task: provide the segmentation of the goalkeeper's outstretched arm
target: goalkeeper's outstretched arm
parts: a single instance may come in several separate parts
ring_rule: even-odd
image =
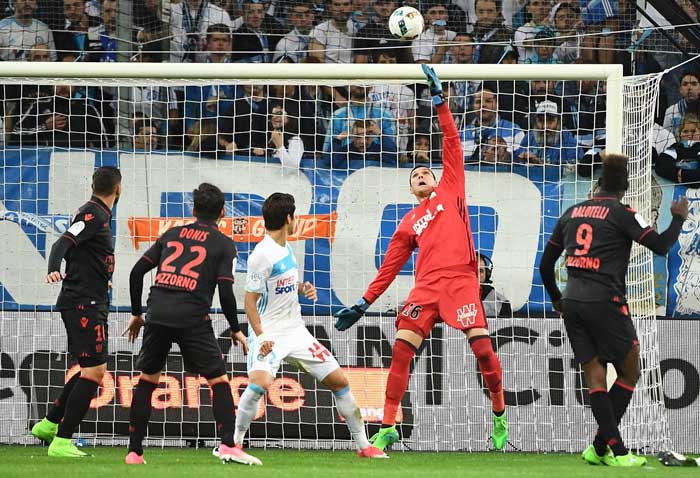
[[[356,323],[362,316],[373,302],[387,289],[410,256],[416,246],[409,234],[402,230],[401,224],[400,224],[391,240],[383,261],[376,276],[367,289],[364,295],[360,298],[356,304],[350,307],[345,307],[335,314],[337,320],[335,326],[339,330],[346,330]]]

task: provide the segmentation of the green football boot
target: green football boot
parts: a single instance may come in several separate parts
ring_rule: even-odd
[[[58,428],[58,424],[49,421],[46,417],[39,422],[34,425],[31,430],[31,434],[36,438],[43,441],[50,446],[56,435]]]
[[[493,426],[492,439],[494,446],[497,450],[502,450],[505,446],[507,442],[508,438],[508,425],[506,417],[505,411],[501,416],[493,415]]]
[[[386,448],[399,440],[399,435],[396,429],[396,425],[386,428],[380,428],[379,432],[374,435],[370,438],[370,443],[377,448],[381,450],[385,450]]]
[[[581,456],[583,460],[587,463],[591,465],[602,465],[604,464],[603,460],[605,455],[602,456],[597,454],[595,447],[591,444],[584,450]],[[608,447],[607,452],[612,453]]]
[[[89,456],[77,448],[70,439],[58,437],[55,437],[48,449],[48,457],[81,458]]]
[[[611,453],[603,458],[603,462],[608,466],[617,467],[641,467],[647,465],[647,460],[645,457],[636,455],[630,452],[625,455],[620,455],[616,456]]]

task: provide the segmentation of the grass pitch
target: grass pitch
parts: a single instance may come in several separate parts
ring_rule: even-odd
[[[211,455],[211,449],[146,449],[145,457],[148,464],[144,466],[128,466],[122,463],[127,449],[110,447],[84,448],[94,456],[83,459],[56,459],[47,457],[45,446],[18,447],[2,446],[0,450],[0,475],[4,478],[18,477],[49,478],[98,477],[102,478],[119,477],[171,478],[184,477],[216,478],[221,477],[288,478],[361,478],[457,477],[466,478],[564,477],[568,478],[633,477],[656,478],[698,476],[698,468],[666,468],[653,457],[649,457],[649,465],[641,469],[626,469],[589,466],[582,462],[579,455],[563,454],[489,453],[440,453],[394,452],[389,460],[360,460],[350,451],[250,451],[264,462],[264,467],[249,467],[232,464],[224,465]]]

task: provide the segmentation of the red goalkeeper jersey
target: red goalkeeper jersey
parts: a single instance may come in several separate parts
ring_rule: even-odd
[[[468,274],[478,274],[478,269],[466,201],[463,150],[456,127],[447,103],[437,107],[439,121],[443,135],[443,174],[438,185],[432,194],[404,216],[392,238],[379,271],[363,296],[371,304],[388,288],[415,248],[419,248],[416,266],[415,281],[418,286],[422,280]]]

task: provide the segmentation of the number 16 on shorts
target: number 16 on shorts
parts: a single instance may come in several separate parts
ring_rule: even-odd
[[[401,314],[406,317],[415,320],[419,318],[421,310],[423,309],[423,306],[414,304],[415,303],[410,303],[405,305]]]

